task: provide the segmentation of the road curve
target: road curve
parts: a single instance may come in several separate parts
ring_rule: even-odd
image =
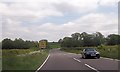
[[[67,53],[67,52],[60,51],[60,49],[52,49],[50,52],[50,56],[46,62],[40,69],[41,70],[83,70],[95,72],[100,72],[104,71],[105,72],[107,70],[109,70],[109,72],[119,72],[117,71],[118,69],[118,62],[120,61],[106,59],[102,58],[98,59],[82,59],[80,54]]]

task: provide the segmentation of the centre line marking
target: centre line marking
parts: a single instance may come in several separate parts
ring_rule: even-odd
[[[85,65],[93,70],[95,70],[96,72],[100,72],[98,70],[94,68],[87,64],[85,64]]]
[[[98,70],[87,64],[84,65],[86,66],[93,70],[97,72],[100,72]],[[74,60],[80,63],[81,61],[79,59],[73,58]]]
[[[75,58],[72,58],[75,60],[79,62],[81,62],[81,61]]]

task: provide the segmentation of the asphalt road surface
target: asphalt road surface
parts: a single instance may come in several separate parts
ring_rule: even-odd
[[[49,57],[44,64],[39,70],[88,70],[88,71],[90,70],[96,72],[98,72],[108,70],[112,72],[112,71],[114,72],[116,72],[114,71],[119,72],[115,70],[118,70],[118,62],[120,62],[116,60],[104,59],[106,58],[94,59],[82,59],[80,54],[67,53],[67,52],[60,51],[60,49],[54,49],[50,51],[50,55]]]

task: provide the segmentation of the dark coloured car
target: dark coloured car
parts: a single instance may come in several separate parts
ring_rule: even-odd
[[[85,58],[83,59],[88,58],[95,58],[99,59],[100,58],[100,54],[96,49],[92,48],[85,48],[82,52],[82,58]]]

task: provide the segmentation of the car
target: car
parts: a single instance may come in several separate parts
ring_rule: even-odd
[[[84,49],[83,49],[82,53],[82,57],[83,59],[87,58],[91,58],[89,57],[94,58],[100,59],[98,58],[100,58],[100,54],[96,49],[92,48],[86,48]]]

